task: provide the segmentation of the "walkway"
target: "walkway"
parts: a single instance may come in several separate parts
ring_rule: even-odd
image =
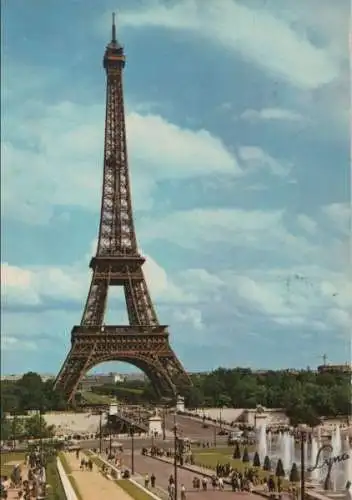
[[[113,481],[104,477],[98,469],[96,465],[93,464],[93,470],[92,472],[85,470],[84,471],[80,470],[80,462],[81,456],[78,460],[74,453],[65,453],[65,457],[69,466],[72,471],[70,475],[74,478],[79,491],[84,500],[96,500],[100,498],[102,499],[117,498],[120,500],[131,500],[130,496]]]

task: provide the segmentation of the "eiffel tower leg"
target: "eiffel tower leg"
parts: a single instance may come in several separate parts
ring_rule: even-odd
[[[86,303],[81,322],[81,325],[90,326],[97,325],[102,326],[103,323],[107,300],[109,283],[107,279],[99,279],[97,271],[94,271]]]
[[[71,349],[55,381],[54,387],[64,391],[69,397],[69,401],[71,401],[72,395],[76,389],[80,380],[87,370],[87,367],[94,355],[95,343],[90,344],[90,349],[83,354],[77,351],[77,347],[73,342]],[[97,273],[94,272],[81,322],[81,326],[95,326],[102,327],[107,300],[108,288],[108,280],[97,278]]]
[[[130,325],[143,325],[154,326],[159,324],[158,319],[149,292],[144,276],[141,270],[141,278],[138,280],[129,279],[127,283],[124,287],[125,297]]]

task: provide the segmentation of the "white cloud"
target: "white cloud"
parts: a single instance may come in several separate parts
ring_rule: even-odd
[[[1,343],[1,349],[6,352],[7,351],[28,351],[28,350],[32,351],[37,349],[35,342],[28,341],[21,339],[23,338],[18,338],[11,336],[9,336],[5,333],[2,334]]]
[[[202,38],[207,38],[210,43],[215,43],[241,55],[246,59],[258,65],[274,76],[288,81],[295,86],[312,89],[333,81],[339,74],[339,62],[336,58],[337,51],[330,51],[330,46],[319,48],[313,44],[306,34],[294,29],[290,21],[262,8],[255,10],[231,0],[223,0],[219,3],[201,2],[194,0],[185,0],[172,5],[167,6],[155,1],[148,3],[146,7],[123,12],[119,16],[119,22],[123,25],[137,28],[147,26],[158,26],[170,29],[182,30],[191,32]],[[108,16],[104,16],[104,28]]]
[[[333,203],[322,208],[323,212],[334,226],[337,230],[346,235],[351,235],[352,226],[351,225],[352,209],[351,204],[345,203]]]
[[[271,250],[276,252],[279,248],[283,255],[295,255],[304,259],[310,254],[312,248],[303,237],[293,235],[286,229],[283,219],[283,211],[279,210],[275,211],[248,210],[236,209],[212,209],[208,208],[174,212],[162,216],[142,219],[140,225],[140,236],[143,241],[163,239],[185,248],[199,248],[199,246],[205,246],[210,243],[219,243],[226,242],[234,248],[242,247],[257,248],[263,251]]]
[[[322,331],[329,329],[336,331],[336,336],[345,331],[348,325],[349,312],[352,306],[352,299],[348,289],[348,283],[342,275],[334,273],[324,268],[310,265],[296,269],[292,268],[273,268],[268,271],[257,269],[248,270],[246,274],[237,274],[233,271],[228,271],[220,275],[227,283],[230,294],[235,294],[247,304],[251,304],[254,309],[268,316],[273,322],[285,326],[307,326],[312,329]]]
[[[54,206],[76,206],[95,211],[99,210],[99,202],[102,173],[102,155],[104,119],[102,106],[81,106],[68,102],[63,103],[38,110],[32,119],[22,120],[20,115],[16,117],[18,121],[9,122],[7,132],[8,139],[2,143],[2,160],[4,167],[2,181],[2,203],[5,216],[19,219],[31,224],[45,223],[50,220]],[[127,117],[128,144],[132,169],[132,185],[136,209],[149,209],[153,203],[152,194],[157,182],[166,179],[182,179],[213,174],[224,173],[235,176],[241,173],[234,156],[230,154],[220,140],[205,130],[194,131],[181,128],[156,115],[142,115],[132,111]],[[18,140],[22,141],[22,146],[13,146]]]
[[[179,310],[174,310],[174,318],[176,322],[184,324],[186,328],[190,326],[194,330],[199,331],[203,330],[204,326],[202,317],[202,313],[199,309],[189,308]]]
[[[15,306],[15,305],[38,306],[42,305],[48,300],[67,301],[81,301],[83,292],[88,290],[88,281],[83,271],[75,266],[67,266],[62,268],[47,266],[35,266],[24,268],[5,263],[1,263],[1,274],[3,285],[1,293],[5,305]]]
[[[83,263],[62,267],[42,266],[20,267],[10,265],[6,262],[1,264],[1,273],[3,285],[1,292],[4,305],[21,308],[21,306],[38,307],[52,307],[52,301],[61,303],[61,308],[67,308],[67,302],[73,302],[83,305],[88,293],[91,274],[84,260]],[[143,267],[148,285],[153,299],[160,304],[167,303],[191,303],[196,300],[191,289],[184,291],[171,279],[167,275],[164,269],[160,266],[150,256],[145,255],[147,260]]]
[[[238,151],[239,157],[242,161],[245,171],[255,171],[263,169],[267,169],[271,173],[277,176],[284,177],[288,175],[292,166],[286,165],[288,164],[281,163],[272,157],[260,148],[255,146],[241,146]]]
[[[311,218],[304,214],[298,214],[297,218],[297,222],[300,227],[306,232],[309,234],[315,234],[317,231],[317,222]]]
[[[300,114],[294,111],[288,109],[276,108],[264,108],[260,110],[249,109],[245,110],[241,115],[242,119],[255,122],[258,121],[286,121],[301,122],[306,119]]]

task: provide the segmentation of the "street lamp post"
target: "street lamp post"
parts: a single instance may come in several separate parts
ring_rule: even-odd
[[[134,426],[132,425],[130,429],[131,439],[131,472],[133,476],[134,474],[135,469],[134,464]]]
[[[112,431],[111,433],[112,429],[111,418],[109,420],[109,457],[113,456],[112,455]]]
[[[174,425],[173,432],[174,430],[174,480],[175,484],[174,495],[174,499],[177,500],[178,494],[178,480],[177,475],[178,471],[177,464],[177,425]]]
[[[162,414],[163,418],[162,425],[162,438],[165,442],[166,436],[166,411],[164,406]]]
[[[17,421],[16,412],[15,412],[13,417],[12,424],[12,429],[13,445],[13,449],[16,450],[16,437],[17,439],[16,433],[16,429]]]
[[[300,448],[301,468],[300,466],[301,471],[300,478],[301,500],[305,500],[305,444],[307,437],[307,427],[302,425],[299,430],[300,436]]]
[[[214,447],[218,446],[217,445],[217,427],[215,422],[213,429],[214,429]]]
[[[102,454],[102,413],[104,412],[100,411],[99,429],[99,453]]]
[[[41,459],[42,461],[43,453],[43,445],[42,428],[42,410],[40,407],[39,412],[39,430],[40,448],[40,453]]]

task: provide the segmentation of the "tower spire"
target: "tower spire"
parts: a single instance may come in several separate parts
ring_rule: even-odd
[[[116,36],[116,31],[115,16],[115,12],[113,12],[112,15],[112,38],[111,42],[116,44],[117,41]]]

